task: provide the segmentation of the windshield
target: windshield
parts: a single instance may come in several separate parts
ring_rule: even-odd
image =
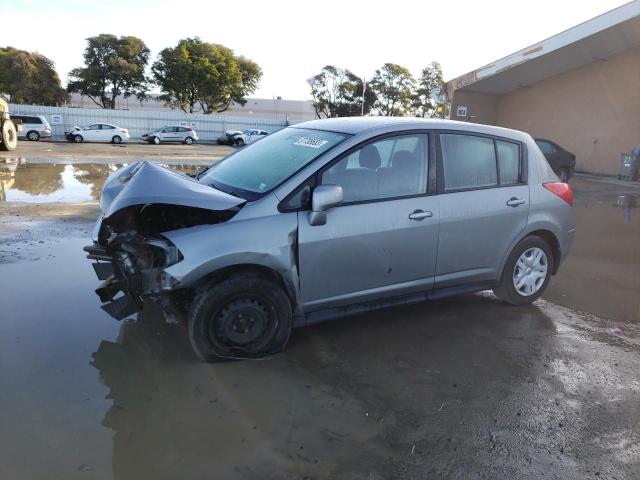
[[[276,187],[288,178],[322,154],[346,139],[349,135],[332,132],[289,127],[265,137],[260,141],[240,150],[214,166],[205,173],[199,180],[203,183],[227,192],[250,198],[256,198]]]

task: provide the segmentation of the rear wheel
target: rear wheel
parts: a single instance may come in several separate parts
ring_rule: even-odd
[[[115,144],[120,144],[122,141],[121,137],[117,135],[112,138],[112,143]]]
[[[193,138],[191,137],[186,137],[184,141],[185,144],[189,145],[193,144]]]
[[[29,131],[26,136],[30,141],[38,141],[40,138],[40,134],[36,131]]]
[[[276,353],[282,350],[288,341],[292,326],[292,314],[291,303],[281,287],[266,276],[256,272],[235,273],[222,282],[208,286],[197,294],[189,313],[188,328],[191,345],[197,355],[203,360],[211,362],[224,359],[257,358]]]
[[[495,295],[504,302],[514,305],[525,305],[531,303],[541,296],[548,284],[553,270],[554,259],[551,249],[545,240],[537,236],[528,236],[518,243],[507,259],[499,285],[494,291]]]
[[[16,149],[17,145],[17,132],[15,126],[12,121],[7,120],[3,122],[0,133],[2,142],[0,144],[0,150],[7,151],[12,151]]]
[[[73,138],[75,143],[82,143],[83,141],[83,137],[80,135],[75,135]]]

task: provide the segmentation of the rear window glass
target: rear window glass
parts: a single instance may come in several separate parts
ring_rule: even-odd
[[[461,134],[440,134],[443,164],[445,189],[454,190],[492,186],[497,184],[497,165],[493,139]]]

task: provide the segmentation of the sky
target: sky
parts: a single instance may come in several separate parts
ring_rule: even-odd
[[[422,68],[435,60],[442,64],[445,80],[456,77],[626,3],[619,0],[479,0],[436,1],[428,0],[358,1],[336,0],[309,1],[301,0],[266,1],[164,0],[0,0],[0,45],[38,52],[52,59],[65,86],[70,69],[82,65],[86,38],[102,33],[138,36],[150,47],[153,61],[161,49],[176,44],[180,38],[199,37],[204,41],[222,44],[257,62],[264,71],[259,88],[252,96],[261,98],[310,99],[307,80],[328,64],[349,69],[367,80],[386,62],[404,65],[417,77]]]

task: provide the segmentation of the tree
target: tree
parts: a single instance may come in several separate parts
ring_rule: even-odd
[[[54,63],[48,58],[38,53],[19,50],[12,47],[0,48],[0,92],[11,94],[11,101],[15,103],[57,104],[64,102],[67,98],[67,94],[61,86],[60,79],[54,68]]]
[[[320,73],[307,80],[310,87],[315,111],[318,118],[357,116],[369,113],[375,101],[375,93],[363,83],[363,80],[348,70],[335,67],[327,64]],[[364,110],[363,107],[363,87],[364,89]]]
[[[434,101],[430,97],[433,92],[443,89],[444,83],[441,66],[438,62],[434,61],[422,70],[421,75],[417,83],[417,87],[412,100],[412,105],[417,116],[422,117],[433,116],[435,111],[436,105]]]
[[[88,45],[84,52],[85,67],[75,68],[69,74],[70,81],[67,88],[69,92],[77,92],[88,97],[97,105],[106,109],[116,109],[116,98],[121,95],[127,98],[134,95],[140,99],[144,98],[148,87],[148,81],[145,75],[145,69],[149,59],[150,51],[142,40],[133,36],[125,36],[119,37],[109,34],[102,34],[87,39]]]
[[[414,91],[415,81],[408,69],[399,65],[390,63],[385,63],[381,69],[376,70],[375,74],[371,81],[371,87],[374,91],[377,97],[374,106],[380,115],[387,116],[401,116],[405,114],[410,110]]]
[[[154,81],[161,87],[163,94],[158,98],[173,108],[178,108],[186,112],[193,113],[199,108],[203,113],[221,112],[227,110],[233,101],[244,106],[247,96],[255,91],[262,75],[261,69],[255,62],[242,56],[236,57],[231,49],[221,45],[204,42],[197,38],[179,40],[177,47],[163,49],[160,53],[158,59],[152,66]]]

